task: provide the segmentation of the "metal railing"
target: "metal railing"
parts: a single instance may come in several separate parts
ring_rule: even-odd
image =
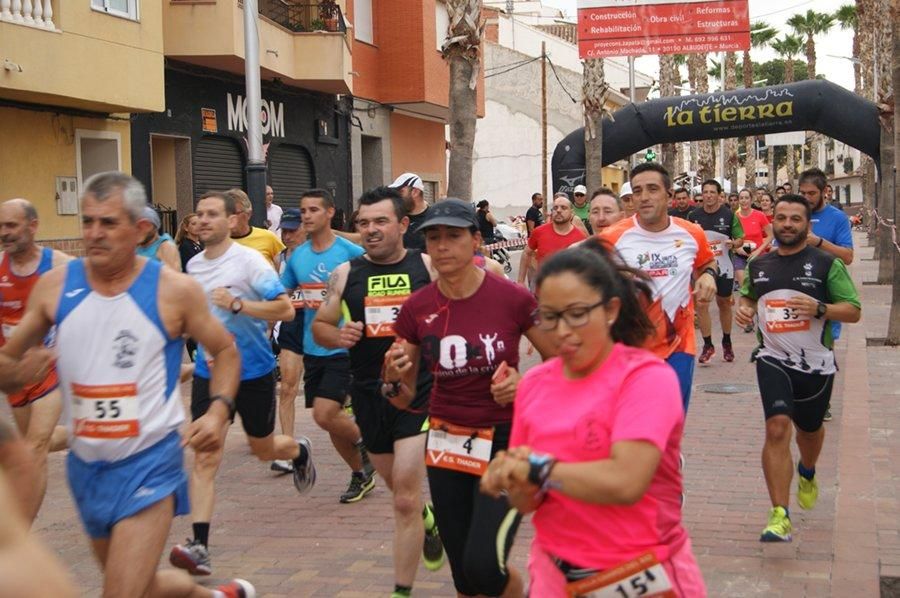
[[[302,32],[325,31],[346,33],[346,27],[341,9],[337,4],[324,3],[296,3],[289,0],[259,0],[259,14],[265,17],[293,32]]]

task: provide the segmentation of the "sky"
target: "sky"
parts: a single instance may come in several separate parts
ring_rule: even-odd
[[[831,32],[816,39],[817,71],[831,81],[852,90],[854,86],[853,79],[853,64],[848,60],[829,57],[828,54],[839,56],[852,56],[852,31],[842,31],[837,25]],[[784,24],[792,15],[812,9],[821,12],[834,12],[843,4],[853,2],[850,0],[749,0],[751,21],[762,20],[777,28],[781,35],[790,31]],[[637,58],[636,69],[656,78],[658,74],[658,59],[654,56]],[[543,5],[559,8],[565,11],[568,16],[575,17],[577,0],[543,0]],[[755,62],[762,62],[777,58],[777,54],[769,49],[761,50],[753,49],[750,54]],[[805,61],[805,54],[797,58]]]

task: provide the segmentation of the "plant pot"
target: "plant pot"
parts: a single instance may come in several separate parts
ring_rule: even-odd
[[[325,25],[325,29],[330,32],[335,32],[339,31],[338,21],[338,17],[329,17],[324,19]]]

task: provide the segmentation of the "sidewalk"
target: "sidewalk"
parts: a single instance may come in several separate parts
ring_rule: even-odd
[[[815,511],[805,513],[793,502],[794,540],[789,544],[762,544],[757,540],[770,507],[759,462],[764,428],[753,366],[747,360],[756,336],[737,331],[733,335],[738,360],[730,365],[721,360],[721,347],[709,366],[698,366],[684,444],[687,500],[683,516],[712,597],[878,596],[879,576],[900,576],[900,436],[893,433],[900,425],[896,394],[900,393],[900,349],[866,346],[866,336],[884,336],[890,288],[860,284],[875,277],[877,263],[865,260],[873,252],[858,235],[856,260],[851,269],[863,299],[863,322],[845,328],[837,352],[842,369],[837,380],[825,447],[818,468],[820,499]],[[392,588],[390,495],[381,482],[365,501],[343,506],[336,500],[350,479],[324,434],[316,428],[308,412],[298,408],[297,430],[311,436],[318,469],[318,484],[310,495],[298,497],[288,476],[278,478],[250,455],[239,425],[232,426],[217,489],[218,502],[211,537],[215,582],[240,575],[255,583],[261,597],[324,596],[358,597],[387,596]],[[67,492],[62,455],[51,455],[49,493],[34,529],[65,560],[86,596],[99,596],[100,577]],[[455,596],[447,566],[433,574],[420,567],[415,596]],[[521,527],[511,560],[523,569],[532,532],[527,521]],[[183,518],[174,522],[169,546],[190,534],[190,520]],[[750,385],[737,394],[717,394],[704,390],[709,384]]]

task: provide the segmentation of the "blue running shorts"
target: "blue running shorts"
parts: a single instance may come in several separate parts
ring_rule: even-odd
[[[682,397],[684,412],[687,413],[690,399],[695,365],[695,356],[684,352],[675,352],[665,360],[674,370],[678,378]]]

